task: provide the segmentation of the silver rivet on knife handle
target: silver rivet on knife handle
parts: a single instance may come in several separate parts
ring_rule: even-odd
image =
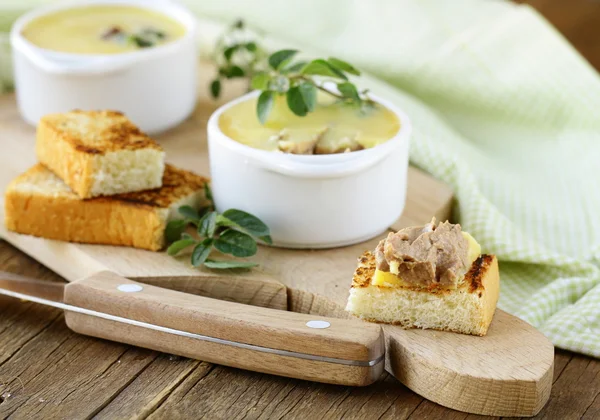
[[[135,284],[122,284],[117,287],[119,291],[127,293],[134,293],[139,292],[143,290],[143,287],[139,285]]]
[[[308,321],[305,325],[310,328],[317,329],[325,329],[330,327],[331,325],[328,321],[320,320],[310,320],[312,321]]]

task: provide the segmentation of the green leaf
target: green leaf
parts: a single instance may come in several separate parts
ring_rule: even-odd
[[[251,214],[241,210],[234,209],[230,209],[223,212],[223,217],[232,222],[233,222],[242,228],[247,232],[254,236],[260,237],[263,236],[268,236],[270,233],[268,226],[257,217]]]
[[[139,35],[132,35],[129,37],[129,41],[136,45],[137,47],[142,48],[147,48],[153,46],[154,44],[153,42]]]
[[[329,57],[327,61],[329,62],[329,64],[338,69],[357,76],[360,76],[360,71],[354,67],[350,64],[342,60],[333,57]]]
[[[239,44],[235,44],[231,46],[230,46],[224,50],[223,54],[228,63],[229,61],[230,63],[231,58],[237,49],[240,47]]]
[[[237,223],[236,223],[224,216],[218,213],[216,221],[217,227],[238,227]]]
[[[204,264],[207,267],[213,269],[223,269],[250,268],[254,267],[258,265],[257,263],[241,261],[221,261],[211,260],[207,259]]]
[[[219,71],[219,74],[229,79],[237,77],[243,77],[245,74],[244,70],[240,67],[236,65],[232,65],[230,66],[221,68]]]
[[[198,213],[195,209],[188,205],[183,206],[179,207],[178,212],[183,216],[190,219],[199,220],[200,218],[199,214]]]
[[[285,76],[281,75],[278,75],[270,80],[268,85],[268,89],[279,93],[284,93],[288,91],[290,87],[290,83],[289,79]]]
[[[251,83],[251,87],[252,89],[261,90],[266,90],[268,87],[269,82],[270,78],[269,74],[265,72],[260,72],[256,74],[252,77]]]
[[[184,249],[196,243],[196,241],[192,239],[182,239],[175,242],[174,242],[168,247],[167,252],[168,255],[173,256],[177,254]]]
[[[299,83],[298,88],[302,96],[307,109],[310,112],[314,111],[316,105],[317,99],[317,89],[315,85],[308,82],[304,82],[300,84]]]
[[[299,72],[307,63],[306,61],[299,61],[295,63],[283,69],[282,68],[282,72],[287,73],[295,72]]]
[[[337,87],[341,94],[346,98],[348,98],[356,101],[360,101],[360,97],[355,85],[349,82],[342,82],[344,83],[339,83],[338,82]]]
[[[301,92],[299,86],[292,87],[294,88],[289,89],[286,95],[287,103],[290,110],[295,114],[302,117],[306,115],[308,111],[308,107]]]
[[[221,88],[221,83],[220,79],[216,79],[214,80],[213,80],[210,86],[210,90],[211,94],[214,99],[218,98],[220,96]]]
[[[326,61],[322,59],[317,59],[308,63],[301,71],[302,74],[309,75],[316,75],[325,76],[347,80],[347,78],[341,71],[334,67]]]
[[[258,238],[269,245],[272,245],[273,243],[272,239],[270,235],[265,235],[267,236],[261,236]]]
[[[215,232],[216,226],[216,222],[217,214],[214,210],[204,215],[200,222],[198,227],[198,231],[199,235],[209,238],[212,238]]]
[[[182,232],[181,239],[190,239],[195,241],[195,238],[191,235],[185,232],[183,234]]]
[[[232,65],[230,69],[230,76],[231,78],[236,77],[242,77],[245,75],[245,71],[240,67],[236,65]]]
[[[212,203],[214,203],[212,192],[212,191],[209,184],[208,183],[204,183],[204,191],[206,199],[208,200]]]
[[[221,252],[239,257],[248,257],[257,253],[257,245],[254,239],[249,235],[232,229],[228,229],[221,234],[214,242],[214,247]]]
[[[165,236],[167,243],[171,243],[180,239],[183,232],[186,227],[187,223],[185,220],[171,220],[167,225],[165,231]]]
[[[256,52],[257,48],[257,46],[255,42],[250,42],[245,44],[245,48],[250,52]]]
[[[273,69],[277,70],[281,68],[291,60],[298,52],[297,50],[280,50],[270,55],[268,59],[269,64]]]
[[[200,213],[201,218],[205,216],[208,212],[215,210],[210,206],[206,206],[208,207],[204,207],[199,210],[199,215]],[[199,222],[201,219],[197,221]]]
[[[257,106],[257,116],[261,124],[265,124],[269,114],[273,106],[274,100],[274,92],[270,91],[265,91],[261,93],[258,99]]]
[[[204,263],[208,257],[211,251],[211,247],[213,243],[213,238],[207,238],[197,245],[193,250],[191,258],[191,262],[194,267],[198,267]]]

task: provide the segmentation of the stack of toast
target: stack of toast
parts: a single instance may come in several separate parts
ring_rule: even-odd
[[[177,208],[185,204],[197,209],[207,204],[203,188],[208,179],[165,163],[165,154],[159,144],[142,132],[121,113],[113,111],[73,111],[68,113],[47,115],[39,122],[36,138],[36,153],[39,163],[20,175],[9,184],[5,194],[5,223],[8,230],[51,239],[87,243],[131,246],[155,251],[165,247],[164,233],[167,223],[178,216]]]

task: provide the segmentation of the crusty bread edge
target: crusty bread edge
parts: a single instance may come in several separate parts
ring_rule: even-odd
[[[169,210],[146,205],[106,199],[88,200],[77,200],[63,196],[49,196],[38,194],[28,194],[10,189],[5,193],[5,225],[7,229],[16,232],[45,238],[72,242],[129,246],[156,251],[164,247],[164,234]]]
[[[499,297],[500,289],[500,281],[498,260],[495,255],[483,255],[474,263],[472,268],[483,258],[483,263],[481,266],[481,271],[477,271],[481,277],[483,306],[483,315],[482,322],[479,324],[481,335],[486,335],[493,318]]]
[[[65,182],[80,198],[90,198],[93,181],[92,170],[93,172],[92,158],[92,154],[77,150],[72,144],[67,141],[46,121],[42,118],[39,123],[37,128],[35,149],[38,160]]]

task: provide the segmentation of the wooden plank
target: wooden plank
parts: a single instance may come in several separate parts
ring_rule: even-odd
[[[408,418],[410,420],[436,420],[442,418],[445,420],[490,420],[499,419],[499,417],[483,416],[471,414],[468,414],[456,411],[450,411],[430,401],[424,400],[414,411]]]
[[[598,395],[594,400],[591,405],[587,408],[582,417],[583,420],[595,420],[600,418],[600,395]]]
[[[566,367],[573,357],[573,354],[565,351],[560,350],[556,350],[555,355],[555,366],[553,378],[553,383],[556,383],[556,381],[560,376]]]
[[[580,355],[574,355],[568,362],[562,371],[558,376],[553,387],[550,401],[539,414],[536,418],[543,419],[578,419],[584,417],[584,415],[590,416],[599,410],[600,390],[600,361],[596,360]]]
[[[598,26],[600,23],[600,3],[596,1],[584,0],[570,0],[566,8],[563,0],[517,0],[518,3],[524,3],[528,4],[539,11],[543,16],[551,22],[596,69],[600,69],[600,38],[598,35]]]
[[[61,315],[43,331],[13,354],[1,367],[1,376],[6,379],[3,388],[4,401],[0,405],[0,417],[29,418],[36,416],[40,418],[53,418],[66,417],[76,411],[82,415],[91,415],[115,395],[156,357],[156,353],[138,349],[129,349],[123,345],[97,340],[91,340],[85,337],[76,335],[66,328]],[[38,313],[33,307],[31,313]]]
[[[91,414],[118,393],[125,384],[133,380],[142,369],[156,357],[156,353],[76,335],[65,327],[62,311],[34,304],[1,297],[0,305],[0,418],[48,418],[67,417],[76,412],[83,416]],[[0,240],[0,268],[4,270],[52,281],[61,281],[56,275],[4,242]]]
[[[50,326],[55,319],[60,316],[60,311],[50,308],[42,307],[29,303],[25,303],[1,296],[0,301],[0,367],[25,345],[41,332]],[[59,277],[45,269],[32,259],[14,251],[12,247],[5,242],[0,240],[0,268],[20,274],[30,274],[38,278],[51,281],[62,281]],[[0,374],[0,395],[11,381],[15,378]]]
[[[138,376],[125,388],[105,407],[93,418],[97,420],[121,418],[135,419],[145,418],[155,411],[186,378],[200,366],[208,373],[214,366],[210,364],[190,359],[165,354],[161,354]]]
[[[422,399],[397,382],[394,378],[386,374],[381,380],[372,386],[363,388],[355,388],[318,384],[302,381],[259,375],[249,372],[236,372],[224,367],[216,367],[207,376],[202,369],[198,375],[192,374],[186,382],[168,398],[150,418],[154,419],[167,418],[181,418],[184,413],[200,413],[207,418],[248,419],[292,418],[305,419],[319,418],[334,419],[353,419],[376,418],[380,416],[392,418],[405,418],[418,406]]]

